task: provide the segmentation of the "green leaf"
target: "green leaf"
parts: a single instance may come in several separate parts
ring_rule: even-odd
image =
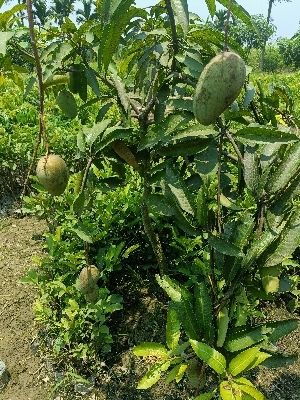
[[[218,330],[217,346],[219,347],[223,347],[227,334],[229,322],[228,309],[229,308],[225,307],[219,311],[217,320]]]
[[[109,110],[112,107],[113,103],[114,102],[109,102],[105,104],[100,108],[95,120],[96,123],[102,121]]]
[[[285,336],[289,334],[298,328],[300,322],[296,319],[290,319],[286,320],[268,323],[266,325],[267,327],[272,329],[272,333],[268,335],[268,338],[271,343],[275,343],[280,339]]]
[[[99,151],[110,145],[112,143],[117,140],[124,139],[128,139],[128,138],[133,131],[133,128],[127,128],[120,126],[112,126],[114,127],[110,127],[105,130],[101,139],[101,143],[99,143],[97,147],[97,151]]]
[[[155,213],[166,216],[171,216],[175,214],[174,208],[168,202],[166,198],[163,194],[150,194],[146,199],[148,207],[150,208],[150,212]]]
[[[80,130],[77,135],[77,146],[79,150],[83,153],[85,152],[85,137],[82,131]]]
[[[260,351],[254,361],[250,364],[249,365],[246,369],[246,371],[253,369],[260,365],[266,360],[271,357],[271,354],[264,352]]]
[[[196,155],[195,160],[196,168],[200,175],[202,176],[215,175],[217,171],[218,159],[218,152],[216,143],[213,141],[211,141],[208,146],[207,146],[200,152]]]
[[[196,397],[194,400],[211,400],[213,397],[215,393],[215,391],[211,391],[213,392],[209,392],[203,393]]]
[[[254,385],[251,381],[246,378],[242,377],[238,377],[240,378],[235,378],[234,381],[235,382],[250,386],[250,387],[254,387]]]
[[[133,352],[136,356],[141,357],[154,357],[162,360],[166,360],[168,357],[168,352],[167,350],[162,344],[153,342],[146,342],[139,345],[138,345],[133,348]]]
[[[123,0],[97,0],[97,10],[101,16],[102,21],[106,24],[108,23],[116,11],[116,10],[122,1]]]
[[[198,223],[200,227],[205,229],[207,227],[208,221],[208,215],[209,211],[208,206],[207,191],[206,186],[202,185],[198,192],[196,206],[197,207],[196,212],[196,216]]]
[[[0,26],[1,30],[7,30],[8,28],[8,26],[7,26],[10,22],[14,20],[14,18],[12,18],[16,13],[26,9],[26,4],[17,4],[10,9],[2,13],[0,13]]]
[[[242,266],[244,269],[250,267],[274,241],[277,237],[277,235],[273,232],[268,231],[264,231],[262,234],[253,241],[250,247],[242,261]],[[234,277],[234,272],[233,270],[230,274],[229,279],[233,279]]]
[[[181,290],[181,299],[182,299],[180,303],[176,304],[178,315],[181,323],[187,335],[191,339],[198,340],[200,337],[199,321],[194,309],[193,298],[189,292],[183,288]]]
[[[235,138],[240,142],[244,144],[252,146],[256,144],[279,143],[289,143],[294,142],[299,140],[297,136],[291,133],[288,129],[284,130],[280,130],[277,128],[269,127],[261,125],[255,124],[250,124],[250,125],[239,130],[235,134]]]
[[[274,165],[275,169],[274,173],[270,177],[266,189],[268,193],[273,194],[278,191],[283,189],[289,185],[293,177],[298,173],[300,166],[300,143],[297,142],[289,147],[279,165]]]
[[[188,198],[186,197],[185,192],[182,188],[173,186],[172,184],[168,184],[170,191],[173,195],[174,198],[182,210],[188,213],[189,214],[194,215],[194,211],[192,207],[189,202]]]
[[[188,366],[187,364],[178,364],[180,365],[176,365],[169,373],[166,378],[166,383],[169,383],[175,380],[177,384],[178,383],[181,381]]]
[[[238,375],[242,372],[256,359],[258,354],[260,350],[259,347],[253,347],[251,348],[246,350],[242,352],[232,359],[229,364],[228,370],[233,376],[237,376]]]
[[[271,249],[270,255],[265,257],[264,267],[269,267],[277,265],[282,263],[286,258],[290,258],[293,254],[300,244],[300,208],[294,211],[285,227],[284,228],[279,238]]]
[[[173,280],[172,279],[165,275],[161,277],[158,275],[156,275],[156,279],[160,287],[166,292],[173,302],[180,302],[182,299],[182,292],[180,286]]]
[[[72,119],[76,117],[78,111],[77,108],[77,104],[75,99],[72,93],[66,89],[62,89],[59,93],[56,99],[56,101],[58,105],[64,114],[68,117]]]
[[[222,400],[242,400],[241,392],[236,390],[235,389],[232,383],[233,382],[226,381],[222,381],[220,384],[220,395]]]
[[[156,279],[158,283],[166,292],[174,303],[180,321],[188,337],[194,339],[198,339],[199,335],[199,322],[194,310],[192,298],[191,294],[184,288],[179,285],[178,283],[167,276],[166,275],[161,277],[156,274]]]
[[[99,85],[95,71],[91,68],[87,68],[85,71],[85,77],[86,75],[88,85],[92,88],[93,92],[95,93],[97,97],[101,97],[101,94]]]
[[[6,55],[6,47],[8,40],[12,38],[14,35],[14,33],[12,32],[0,32],[0,54]]]
[[[193,100],[190,98],[173,98],[168,100],[168,104],[176,110],[183,110],[191,112],[193,112]]]
[[[267,368],[280,368],[285,367],[294,363],[298,361],[298,355],[291,355],[275,354],[261,363],[261,365]]]
[[[214,335],[213,307],[210,293],[207,284],[204,282],[195,284],[194,292],[195,304],[195,310],[199,323],[201,331],[205,339],[210,343],[213,341]]]
[[[247,187],[251,190],[254,195],[256,195],[260,180],[259,167],[259,161],[257,152],[255,147],[253,146],[245,146],[244,157],[244,179]]]
[[[245,9],[234,0],[216,0],[227,9],[230,7],[230,10],[233,15],[242,21],[251,29],[257,30],[256,26],[255,26],[251,16]]]
[[[111,122],[111,120],[109,119],[105,119],[98,123],[94,124],[92,128],[83,127],[86,142],[89,147],[92,147],[95,142],[102,133],[104,132]]]
[[[99,47],[98,60],[99,70],[103,64],[105,73],[106,72],[111,61],[113,56],[117,49],[120,41],[121,36],[125,28],[131,19],[135,16],[136,12],[135,8],[130,10],[131,5],[133,4],[134,0],[123,0],[116,9],[111,18],[109,24],[105,28],[103,32],[101,37],[101,41]]]
[[[79,215],[83,212],[85,203],[85,193],[83,192],[77,195],[73,202],[72,207],[75,214]]]
[[[187,0],[171,0],[171,4],[172,8],[175,18],[176,22],[180,25],[184,33],[184,35],[187,35],[189,26],[189,14]]]
[[[194,340],[190,339],[190,342],[192,347],[196,354],[202,361],[206,363],[215,371],[219,374],[221,375],[221,374],[225,373],[226,367],[226,360],[224,356],[216,350],[209,346],[204,343]]]
[[[215,0],[205,0],[207,6],[211,17],[213,18],[214,14],[215,16],[216,8],[216,4]]]
[[[209,235],[208,241],[210,245],[211,246],[220,253],[223,254],[235,257],[243,257],[244,253],[239,248],[223,239],[224,238],[217,237],[213,235]]]
[[[155,364],[145,375],[139,382],[137,388],[137,389],[142,390],[148,389],[158,382],[161,376],[162,372],[170,366],[170,362],[166,362],[168,363],[159,364]]]
[[[93,243],[93,239],[92,238],[84,229],[85,228],[80,228],[82,229],[72,229],[72,231],[76,233],[80,239],[81,239],[85,242],[89,243]]]
[[[251,386],[243,384],[244,383],[238,383],[238,387],[242,392],[247,394],[251,396],[256,400],[267,400],[265,396],[258,390],[252,385]]]
[[[178,345],[180,337],[180,321],[179,321],[177,313],[176,308],[173,303],[170,303],[168,309],[167,319],[166,330],[166,341],[167,345],[170,350],[174,350]]]
[[[160,155],[168,157],[185,156],[191,156],[196,154],[205,149],[210,141],[210,139],[206,138],[202,138],[204,139],[196,139],[188,141],[171,144],[167,146],[163,146],[158,148],[157,151]]]
[[[273,331],[265,326],[260,326],[252,328],[247,326],[245,327],[239,328],[234,331],[229,333],[226,338],[224,345],[225,349],[231,352],[236,352],[245,349],[258,343],[263,341],[263,340],[267,339],[267,334]]]

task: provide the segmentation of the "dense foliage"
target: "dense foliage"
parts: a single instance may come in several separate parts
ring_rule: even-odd
[[[249,68],[241,95],[211,124],[205,127],[195,119],[193,101],[196,86],[203,69],[214,56],[228,47],[243,57],[245,53],[241,43],[228,33],[229,12],[222,31],[189,13],[186,1],[161,1],[147,10],[135,7],[133,0],[102,1],[95,2],[95,8],[85,1],[77,25],[68,17],[73,2],[55,2],[55,14],[36,2],[36,17],[41,21],[55,18],[46,30],[35,28],[36,54],[32,51],[28,40],[23,42],[17,58],[5,44],[28,32],[15,14],[25,9],[22,4],[0,15],[1,37],[0,57],[1,123],[2,175],[13,168],[23,172],[29,165],[31,151],[36,148],[38,157],[49,151],[63,156],[71,172],[66,190],[59,196],[50,195],[35,176],[31,177],[31,192],[23,198],[22,211],[46,219],[50,231],[45,236],[45,254],[22,280],[38,286],[39,296],[34,307],[45,343],[57,363],[71,365],[81,374],[94,373],[113,347],[112,321],[129,299],[120,295],[122,286],[135,276],[137,283],[146,276],[166,293],[166,345],[154,342],[136,343],[133,351],[136,356],[150,359],[154,364],[138,384],[138,389],[147,389],[164,377],[169,381],[179,382],[185,377],[193,389],[193,398],[198,400],[217,398],[264,399],[263,395],[243,374],[260,365],[271,368],[294,363],[296,356],[281,354],[275,343],[298,327],[297,319],[270,322],[258,319],[262,300],[274,301],[282,295],[291,311],[298,308],[297,250],[300,243],[299,182],[299,111],[292,87],[275,82],[269,86],[259,79],[254,82]],[[84,268],[98,268],[96,298],[91,299],[82,289],[80,275]],[[256,30],[251,15],[234,1],[217,0],[250,30]],[[211,16],[216,12],[216,1],[206,0]],[[39,82],[39,127],[37,123],[38,93],[35,89]],[[210,83],[218,90],[220,82],[215,81]],[[36,66],[38,77],[32,72]]]

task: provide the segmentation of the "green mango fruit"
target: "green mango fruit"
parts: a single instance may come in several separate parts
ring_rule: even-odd
[[[232,52],[222,52],[213,58],[206,66],[201,74],[196,87],[193,104],[194,113],[197,120],[204,125],[209,125],[215,122],[218,117],[228,108],[238,96],[246,80],[246,67],[242,58],[238,55]]]
[[[49,193],[56,196],[61,195],[64,191],[67,185],[68,181],[68,170],[65,162],[60,156],[53,154],[48,154],[50,155],[43,156],[38,162],[36,170],[36,174],[39,181]]]

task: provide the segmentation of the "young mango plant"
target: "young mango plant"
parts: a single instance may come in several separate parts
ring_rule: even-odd
[[[264,398],[242,374],[254,366],[288,363],[296,359],[277,354],[276,341],[297,327],[297,320],[260,324],[253,323],[260,299],[273,299],[277,293],[294,289],[288,277],[288,263],[299,244],[299,209],[295,201],[299,193],[299,138],[297,132],[297,120],[291,115],[292,103],[282,111],[282,91],[276,90],[268,98],[260,90],[258,96],[246,80],[247,70],[242,59],[243,51],[229,36],[227,30],[223,34],[204,24],[197,16],[189,13],[186,1],[163,0],[147,11],[133,6],[134,0],[111,2],[107,0],[97,6],[98,18],[84,22],[79,28],[67,18],[61,28],[44,34],[45,47],[44,54],[43,87],[55,92],[57,104],[67,118],[82,118],[85,109],[96,104],[100,107],[96,119],[78,134],[79,157],[87,159],[85,170],[81,171],[81,186],[72,206],[80,216],[94,195],[86,190],[97,174],[97,168],[104,159],[126,164],[136,170],[136,182],[141,183],[143,191],[139,213],[159,268],[158,282],[171,299],[167,325],[167,347],[157,344],[141,345],[134,350],[137,355],[156,357],[158,361],[138,386],[145,389],[155,383],[166,371],[168,380],[179,380],[186,373],[198,388],[203,386],[205,373],[212,369],[218,376],[215,386],[198,395],[198,400],[219,394],[225,400],[229,398],[256,399]],[[218,0],[230,12],[254,28],[249,14],[234,1]],[[180,265],[169,246],[181,243],[185,253],[192,240],[195,246],[187,257],[190,264]],[[215,1],[207,1],[211,15],[215,13]],[[51,79],[62,73],[68,77],[52,83]],[[213,108],[207,121],[205,113],[207,104]],[[279,114],[284,117],[284,127],[275,117]],[[109,116],[113,108],[118,111],[118,118]],[[226,59],[235,60],[230,62],[222,73]],[[243,85],[246,90],[240,94]]]
[[[254,326],[245,325],[233,328],[227,307],[223,307],[218,313],[214,312],[208,281],[195,284],[193,294],[177,282],[166,276],[162,277],[157,276],[158,282],[172,300],[169,304],[166,327],[166,346],[159,343],[144,343],[136,346],[133,350],[135,355],[155,362],[138,384],[138,389],[147,389],[154,385],[163,377],[168,384],[172,381],[180,382],[186,376],[191,386],[201,393],[196,396],[195,400],[212,399],[218,393],[222,399],[249,399],[262,400],[267,398],[243,375],[259,365],[271,368],[275,368],[295,362],[298,356],[287,356],[278,353],[275,345],[277,341],[297,328],[298,320],[290,320],[261,324]],[[214,383],[210,383],[209,391],[204,391],[207,374],[214,374]]]

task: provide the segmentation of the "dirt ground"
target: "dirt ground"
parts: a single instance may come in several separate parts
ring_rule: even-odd
[[[47,400],[47,386],[42,380],[45,371],[39,358],[33,354],[32,344],[35,332],[32,310],[32,304],[34,300],[35,294],[31,286],[22,284],[18,281],[30,267],[32,256],[41,253],[41,242],[33,239],[45,229],[44,225],[34,219],[25,217],[21,219],[5,218],[0,219],[0,360],[4,361],[11,375],[10,381],[4,392],[0,393],[0,400]]]
[[[49,372],[40,358],[33,354],[33,339],[37,334],[31,310],[35,295],[32,286],[20,284],[20,279],[31,266],[32,256],[41,254],[42,244],[40,237],[45,228],[44,224],[32,218],[27,217],[19,219],[9,217],[0,219],[0,359],[6,363],[11,375],[11,379],[5,391],[0,394],[0,400],[48,400],[50,391]],[[145,371],[145,367],[141,361],[132,355],[131,349],[135,344],[145,341],[164,341],[164,330],[165,316],[164,303],[154,296],[151,286],[147,287],[147,282],[140,282],[136,288],[125,287],[124,291],[131,294],[125,299],[126,305],[112,327],[115,343],[110,359],[105,361],[96,378],[97,390],[83,398],[93,400],[189,400],[193,398],[192,393],[184,383],[167,385],[163,381],[148,391],[136,391],[136,383]],[[300,361],[286,368],[273,370],[260,369],[252,376],[258,386],[267,396],[269,400],[300,400]],[[286,353],[300,353],[300,328],[283,340],[279,345]],[[294,317],[285,311],[283,306],[273,307],[266,306],[265,313],[268,319],[284,319]],[[66,392],[63,397],[57,396],[54,400],[75,400],[84,397]],[[124,282],[133,282],[129,277],[124,277]]]

